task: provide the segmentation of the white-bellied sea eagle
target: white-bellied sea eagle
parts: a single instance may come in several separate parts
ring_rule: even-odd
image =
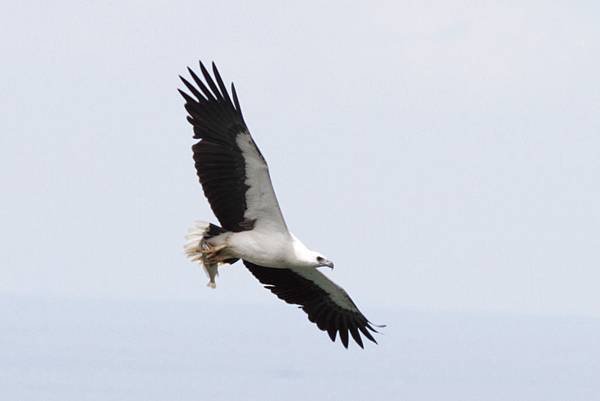
[[[250,272],[269,290],[287,303],[299,305],[320,330],[327,331],[333,342],[338,332],[343,346],[348,348],[349,333],[359,346],[363,347],[361,333],[369,340],[376,342],[371,333],[376,331],[345,291],[319,271],[319,267],[333,267],[333,263],[318,252],[310,250],[288,230],[273,189],[266,161],[252,138],[244,120],[234,85],[231,85],[231,98],[214,63],[212,65],[214,79],[201,62],[200,68],[204,81],[189,68],[189,73],[195,85],[180,77],[190,94],[179,90],[184,99],[189,121],[193,125],[194,138],[200,140],[192,146],[196,170],[205,195],[222,227],[199,221],[189,231],[185,248],[187,256],[202,265],[209,277],[209,286],[215,288],[215,277],[221,264],[231,264],[241,259]]]

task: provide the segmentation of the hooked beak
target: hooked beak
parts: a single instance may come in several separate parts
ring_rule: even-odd
[[[334,263],[332,261],[326,260],[323,262],[322,262],[321,266],[324,266],[328,267],[333,270],[334,266]]]

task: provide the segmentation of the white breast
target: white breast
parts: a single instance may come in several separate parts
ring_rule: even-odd
[[[260,230],[252,230],[232,234],[229,239],[228,244],[231,252],[240,258],[262,266],[278,268],[284,268],[294,264],[295,256],[293,245],[293,240],[289,234],[280,232],[270,233]]]

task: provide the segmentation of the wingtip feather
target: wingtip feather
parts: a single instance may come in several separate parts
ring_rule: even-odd
[[[335,342],[336,337],[337,333],[337,330],[334,328],[331,327],[327,329],[328,334],[331,340],[331,341]]]
[[[359,326],[358,328],[365,337],[371,341],[377,344],[377,342],[369,331],[363,326]]]
[[[363,343],[359,333],[356,326],[351,326],[349,329],[351,335],[355,342],[363,349],[364,349]]]

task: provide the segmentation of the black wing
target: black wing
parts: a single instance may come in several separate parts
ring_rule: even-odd
[[[326,276],[316,269],[296,270],[264,267],[245,261],[245,265],[256,278],[268,289],[278,297],[288,303],[299,305],[307,314],[310,321],[317,324],[318,328],[328,333],[332,341],[335,341],[336,335],[338,333],[344,347],[348,348],[348,332],[362,349],[363,343],[360,333],[371,341],[377,343],[369,331],[377,332],[368,320],[359,310],[345,291],[330,280]]]
[[[179,90],[186,102],[185,107],[189,115],[187,119],[193,125],[194,137],[201,140],[192,147],[196,170],[206,196],[214,213],[224,229],[235,232],[251,230],[260,219],[269,220],[270,224],[287,231],[270,179],[267,164],[253,140],[244,121],[234,85],[231,85],[233,100],[229,96],[228,92],[214,63],[212,65],[214,80],[201,62],[200,67],[204,79],[204,83],[189,67],[188,70],[196,86],[185,79],[180,77],[193,97]]]

